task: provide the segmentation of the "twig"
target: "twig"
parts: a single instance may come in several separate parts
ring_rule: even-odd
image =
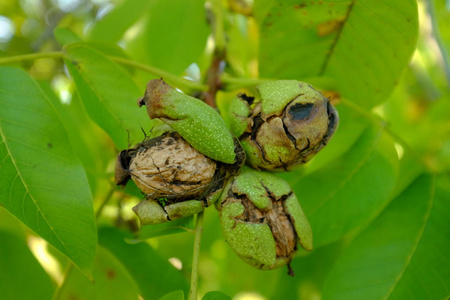
[[[193,257],[192,266],[191,281],[189,297],[188,300],[197,300],[198,278],[198,265],[200,249],[201,238],[203,229],[203,221],[204,211],[197,213],[197,218],[196,222],[194,242]]]

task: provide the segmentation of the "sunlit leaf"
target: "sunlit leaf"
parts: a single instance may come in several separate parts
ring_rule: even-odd
[[[387,209],[359,236],[351,243],[328,277],[324,289],[324,299],[391,299],[443,299],[447,297],[450,289],[448,282],[448,271],[450,264],[446,253],[449,246],[448,231],[450,224],[448,217],[449,212],[448,197],[448,191],[438,191],[435,196],[433,179],[427,175],[423,175],[389,205]]]
[[[316,1],[277,0],[273,1],[256,2],[256,9],[261,33],[259,70],[261,77],[270,78],[302,79],[313,76],[327,76],[335,79],[343,96],[366,107],[372,107],[384,101],[397,83],[402,71],[406,66],[414,50],[418,33],[417,2],[412,0],[384,1],[359,0],[345,1],[332,0]]]
[[[231,300],[231,297],[221,292],[217,291],[213,291],[206,293],[202,299],[203,300]]]
[[[156,251],[147,244],[143,243],[135,244],[127,244],[124,239],[130,239],[132,236],[113,228],[102,228],[99,232],[99,243],[106,248],[119,259],[139,286],[140,294],[146,299],[156,299],[169,292],[174,290],[174,286],[178,289],[183,289],[186,293],[188,289],[187,282],[180,271],[176,270],[168,261],[162,259]]]
[[[107,250],[99,246],[92,270],[92,281],[83,276],[78,270],[73,269],[68,273],[67,277],[59,291],[58,296],[53,300],[70,300],[74,299],[93,300],[101,299],[134,300],[138,299],[139,290],[133,279],[122,264]]]
[[[141,127],[148,132],[151,127],[151,122],[144,110],[140,110],[136,103],[138,98],[143,96],[143,94],[136,85],[125,70],[98,51],[83,43],[76,43],[68,46],[65,50],[66,64],[75,82],[79,94],[85,108],[92,119],[102,128],[108,133],[116,145],[118,149],[123,149],[128,147],[129,142],[133,144],[141,141],[144,136],[142,132]]]
[[[90,190],[83,167],[72,150],[65,130],[49,101],[35,82],[22,69],[0,68],[0,138],[0,179],[0,204],[35,232],[73,261],[78,268],[87,273],[94,257],[97,239]]]
[[[0,299],[15,299],[19,300],[38,299],[51,299],[54,288],[50,278],[30,251],[25,241],[13,234],[0,230]]]
[[[54,35],[56,40],[62,45],[64,45],[76,42],[81,41],[81,38],[72,31],[70,29],[61,27],[58,27],[54,29]]]
[[[297,178],[293,174],[288,180],[293,188],[311,224],[314,236],[314,246],[317,247],[334,241],[365,225],[378,214],[386,205],[389,199],[389,195],[394,185],[398,170],[398,160],[392,141],[383,133],[382,128],[373,125],[368,127],[348,152],[329,165],[303,177]]]
[[[210,31],[208,27],[204,0],[193,0],[189,1],[181,0],[173,0],[169,1],[161,0],[155,0],[151,8],[147,13],[139,27],[137,27],[133,39],[127,42],[127,47],[132,57],[164,70],[175,74],[179,74],[198,58],[204,50],[207,38]]]
[[[98,41],[118,42],[129,28],[132,25],[146,12],[148,11],[154,1],[144,0],[124,0],[99,20],[91,27],[88,33],[88,39]]]

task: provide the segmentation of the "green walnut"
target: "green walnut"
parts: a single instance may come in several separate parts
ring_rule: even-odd
[[[147,85],[144,97],[138,100],[138,106],[146,105],[148,114],[151,119],[157,118],[168,124],[196,149],[205,155],[215,160],[229,164],[233,164],[240,158],[236,158],[236,148],[240,147],[217,111],[202,101],[179,92],[162,80],[156,79],[150,81]]]
[[[252,167],[259,170],[278,171],[287,171],[300,164],[307,162],[327,144],[337,128],[339,120],[337,111],[322,94],[307,83],[293,80],[281,80],[262,84],[256,88],[260,95],[259,100],[244,94],[238,95],[232,102],[230,107],[231,113],[231,130],[238,137],[247,155],[247,163]]]
[[[170,126],[175,132],[165,132],[161,136],[151,139],[147,139],[134,147],[120,152],[117,158],[115,173],[116,184],[125,186],[131,178],[144,194],[146,199],[142,201],[133,209],[143,225],[161,223],[196,214],[217,200],[230,176],[238,173],[245,160],[245,154],[239,142],[228,129],[217,111],[207,105],[200,100],[180,93],[161,80],[151,80],[148,85],[144,97],[138,100],[138,106],[146,105],[150,118],[159,118]]]
[[[216,207],[220,212],[221,226],[226,240],[239,257],[252,266],[264,270],[271,270],[289,264],[296,252],[298,243],[307,251],[311,251],[313,246],[311,227],[295,195],[286,181],[270,173],[255,170],[248,168],[243,168],[241,173],[228,182],[226,187],[220,198],[216,203]],[[291,276],[292,271],[289,267]]]

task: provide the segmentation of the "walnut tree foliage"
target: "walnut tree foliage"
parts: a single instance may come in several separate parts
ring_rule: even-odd
[[[321,1],[285,0],[98,0],[87,1],[3,0],[0,9],[0,299],[139,299],[184,299],[188,297],[192,273],[198,276],[198,299],[244,299],[250,293],[258,299],[447,299],[450,295],[450,261],[447,254],[450,244],[450,33],[450,6],[442,0],[325,0]],[[136,102],[144,93],[147,81],[160,77],[185,93],[198,98],[213,85],[218,89],[214,100],[224,120],[229,123],[229,105],[237,93],[255,94],[255,86],[268,80],[293,79],[311,83],[328,97],[339,113],[340,125],[330,143],[309,162],[292,172],[277,174],[291,185],[311,225],[314,237],[313,252],[299,251],[291,264],[296,277],[287,277],[285,268],[263,272],[240,261],[225,241],[214,206],[205,210],[199,261],[193,260],[193,250],[196,218],[188,217],[162,224],[141,227],[131,209],[144,197],[132,183],[123,189],[114,185],[114,163],[118,152],[142,141],[146,134],[157,134],[161,124],[149,119],[144,109],[139,109]]]

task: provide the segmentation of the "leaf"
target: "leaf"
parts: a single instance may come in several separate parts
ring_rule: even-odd
[[[448,279],[448,272],[450,265],[446,252],[449,246],[448,231],[449,223],[448,187],[447,193],[439,192],[435,198],[433,178],[428,175],[423,175],[389,205],[387,209],[362,233],[351,243],[328,277],[324,289],[324,299],[443,299],[447,297],[450,291],[450,285]]]
[[[193,232],[195,225],[194,216],[186,217],[172,221],[160,224],[143,226],[140,229],[138,234],[136,238],[129,241],[132,243],[140,242],[144,240],[160,236],[181,233],[188,231]]]
[[[105,170],[110,162],[114,150],[106,148],[106,144],[105,139],[99,138],[100,129],[88,118],[79,98],[74,95],[69,104],[62,104],[60,100],[53,90],[48,82],[39,82],[40,87],[53,106],[66,131],[73,150],[76,153],[84,167],[89,183],[92,195],[96,195],[99,177],[107,177],[108,175]]]
[[[74,262],[79,269],[86,274],[93,260],[96,249],[97,236],[91,195],[86,175],[81,164],[74,154],[63,126],[50,103],[38,86],[25,72],[19,69],[0,67],[0,103],[1,107],[0,114],[0,179],[0,204],[26,225]]]
[[[290,264],[291,267],[295,273],[294,277],[288,280],[284,274],[280,277],[278,279],[274,293],[269,299],[312,299],[319,298],[322,289],[323,283],[332,268],[345,248],[346,243],[342,240],[338,242],[330,244],[313,251],[307,255],[295,257]]]
[[[258,13],[261,33],[259,64],[260,76],[267,78],[294,79],[302,80],[307,77],[318,76],[326,76],[335,79],[344,97],[367,108],[372,107],[386,100],[386,96],[390,94],[411,57],[415,47],[418,31],[417,1],[405,0],[392,1],[386,0],[375,1],[367,0],[339,1],[335,0],[316,1],[276,0],[267,12],[256,3],[255,9]]]
[[[363,133],[349,151],[334,162],[325,167],[298,179],[292,175],[288,180],[293,188],[305,213],[311,224],[314,236],[314,248],[337,240],[366,224],[376,217],[387,204],[389,195],[395,184],[398,168],[398,160],[392,141],[382,133],[382,128],[371,125]]]
[[[77,269],[72,269],[60,289],[58,295],[54,300],[70,300],[74,299],[93,300],[101,299],[134,300],[138,299],[139,290],[135,282],[126,269],[109,251],[102,247],[99,247],[94,263],[92,271],[93,282],[84,277]]]
[[[76,34],[74,32],[67,28],[60,27],[56,27],[53,32],[56,40],[62,45],[64,45],[76,42],[81,41],[81,38]]]
[[[109,134],[118,149],[128,148],[128,139],[130,139],[130,143],[138,143],[144,138],[141,127],[146,128],[147,133],[151,127],[152,121],[149,120],[145,111],[139,109],[136,103],[137,99],[143,95],[143,91],[141,92],[125,70],[98,51],[83,43],[74,43],[65,48],[65,61],[70,73],[74,80],[79,94],[85,108],[91,118],[96,123]]]
[[[30,299],[51,299],[54,289],[50,278],[30,251],[25,241],[10,233],[0,230],[0,298],[5,299],[27,300]]]
[[[119,259],[139,286],[140,293],[144,299],[156,299],[175,289],[181,289],[186,292],[188,291],[188,285],[186,280],[180,271],[176,270],[167,260],[163,260],[157,252],[146,243],[132,244],[125,243],[125,239],[129,239],[133,236],[124,233],[114,228],[105,228],[99,229],[99,241],[102,246],[106,248]]]
[[[119,41],[127,30],[146,12],[150,10],[154,1],[142,0],[126,0],[119,4],[91,27],[87,36],[89,40],[98,41],[106,41],[115,43]]]
[[[167,294],[160,298],[158,299],[161,300],[184,300],[184,295],[183,291],[179,290],[177,291],[171,292]]]
[[[207,293],[206,293],[202,299],[203,300],[231,300],[231,297],[221,292],[217,291],[211,291]]]
[[[132,57],[156,67],[175,74],[179,74],[197,59],[198,59],[204,50],[209,32],[204,5],[204,0],[193,0],[189,1],[181,0],[173,0],[169,1],[161,0],[156,0],[140,25],[136,27],[136,35],[130,40],[126,42],[128,50]]]

